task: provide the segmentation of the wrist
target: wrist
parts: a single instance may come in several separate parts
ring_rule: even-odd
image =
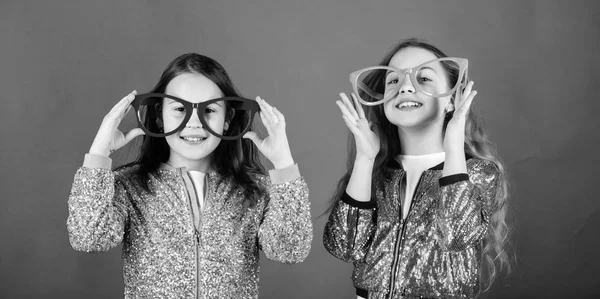
[[[456,145],[450,146],[445,149],[444,149],[446,156],[463,156],[465,155],[465,151],[463,143],[459,145]]]
[[[462,173],[467,173],[466,158],[464,153],[464,149],[461,150],[456,150],[446,153],[446,156],[443,171],[443,176],[447,176]]]
[[[105,148],[102,148],[92,145],[90,148],[88,153],[91,154],[95,155],[108,157],[110,154],[110,153],[109,149]]]
[[[275,159],[271,161],[275,169],[282,169],[286,168],[295,164],[295,162],[292,157],[291,155],[286,155],[285,157],[279,158],[275,160]]]
[[[355,166],[356,164],[367,165],[373,165],[375,161],[375,157],[369,157],[357,155],[355,159]]]

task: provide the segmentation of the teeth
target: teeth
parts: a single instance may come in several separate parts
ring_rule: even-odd
[[[399,106],[398,104],[398,108],[411,107],[420,107],[423,105],[420,103],[409,101],[405,101],[407,102],[402,102]]]
[[[183,139],[190,142],[197,142],[202,141],[206,139],[205,137],[180,137]]]

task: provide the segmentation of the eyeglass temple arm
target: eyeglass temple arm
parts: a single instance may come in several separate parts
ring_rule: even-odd
[[[379,97],[383,98],[383,95],[379,93],[377,93],[373,91],[362,82],[357,82],[357,84],[361,90],[368,94],[370,96],[374,98],[379,98]]]

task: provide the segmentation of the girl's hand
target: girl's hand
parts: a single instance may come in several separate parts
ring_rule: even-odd
[[[356,147],[356,159],[360,159],[363,158],[369,160],[374,160],[380,149],[380,142],[379,138],[371,129],[371,123],[366,119],[364,111],[361,105],[357,100],[357,96],[353,93],[351,95],[354,102],[354,106],[350,101],[348,97],[343,93],[339,93],[342,100],[335,101],[342,113],[344,121],[354,136]]]
[[[131,108],[131,103],[134,99],[137,92],[135,90],[119,101],[103,119],[99,129],[91,147],[89,151],[90,154],[100,155],[108,157],[113,152],[122,147],[136,137],[145,134],[141,128],[134,128],[125,134],[118,129],[118,127],[121,121]]]
[[[268,134],[267,138],[261,139],[256,132],[251,131],[246,133],[243,137],[252,140],[262,154],[271,161],[275,169],[280,169],[285,168],[294,164],[285,129],[286,125],[284,115],[275,108],[271,106],[265,101],[259,97],[256,97],[256,100],[260,106],[260,112],[259,112],[262,122],[266,129]]]
[[[464,91],[455,101],[455,110],[451,119],[448,123],[447,126],[443,143],[443,146],[446,153],[460,153],[464,152],[465,132],[466,119],[473,100],[477,93],[478,92],[472,89],[474,82],[470,81],[467,85]]]

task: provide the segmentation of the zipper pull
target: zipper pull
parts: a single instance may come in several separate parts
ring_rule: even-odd
[[[196,238],[197,244],[198,245],[200,245],[200,235],[196,229],[194,233],[194,234]]]

